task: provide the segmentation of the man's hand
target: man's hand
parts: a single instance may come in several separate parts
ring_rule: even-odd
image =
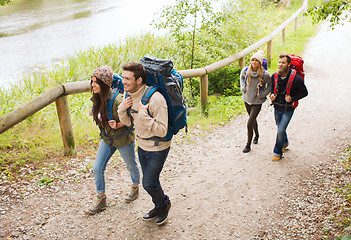
[[[288,103],[292,102],[292,99],[290,95],[286,95],[285,97],[285,101]]]
[[[133,102],[132,98],[130,97],[124,99],[123,100],[119,107],[121,110],[125,111],[130,107],[132,106]]]
[[[92,116],[93,116],[93,114],[92,109],[89,109],[89,115]]]

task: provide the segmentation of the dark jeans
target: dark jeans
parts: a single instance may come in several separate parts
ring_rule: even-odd
[[[276,156],[282,157],[283,155],[282,149],[283,147],[288,145],[289,143],[287,135],[286,130],[291,119],[293,115],[294,111],[282,112],[275,109],[274,114],[277,127],[277,130],[276,143],[273,151]]]
[[[154,203],[156,208],[160,208],[164,207],[169,200],[168,196],[164,194],[159,179],[159,177],[166,159],[168,155],[170,148],[168,148],[162,151],[146,151],[138,147],[138,155],[140,164],[142,169],[143,177],[142,181],[143,187],[148,193],[152,198],[153,203]]]
[[[257,136],[259,135],[258,130],[258,126],[257,121],[256,119],[261,109],[262,105],[263,104],[255,104],[251,105],[245,102],[245,105],[249,118],[247,122],[247,145],[251,145],[251,143],[253,136],[253,130]]]

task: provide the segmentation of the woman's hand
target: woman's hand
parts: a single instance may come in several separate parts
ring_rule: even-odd
[[[271,102],[272,102],[276,99],[277,95],[275,94],[271,94],[270,97]]]
[[[117,122],[114,120],[109,120],[108,123],[112,129],[117,129]]]
[[[125,126],[126,125],[120,122],[116,122],[115,120],[112,120],[108,121],[108,122],[111,128],[116,129],[120,128]]]

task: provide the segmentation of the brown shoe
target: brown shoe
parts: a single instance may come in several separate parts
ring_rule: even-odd
[[[95,204],[94,204],[88,208],[88,213],[93,215],[97,213],[106,209],[106,196],[100,197],[98,194],[97,197]]]
[[[132,184],[130,192],[125,198],[125,201],[128,203],[133,201],[138,198],[139,194],[139,186],[135,187]]]
[[[274,155],[273,154],[272,161],[278,161],[282,158],[281,157]]]
[[[282,149],[283,154],[286,150],[288,146],[288,144],[282,148]]]

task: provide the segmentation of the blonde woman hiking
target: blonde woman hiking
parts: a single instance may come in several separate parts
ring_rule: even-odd
[[[251,151],[251,144],[253,136],[255,132],[255,136],[253,140],[254,145],[258,143],[259,135],[258,128],[257,117],[261,109],[262,105],[266,100],[266,96],[271,92],[272,86],[270,79],[270,75],[266,69],[263,66],[264,53],[261,49],[253,54],[250,61],[250,65],[242,69],[240,77],[240,87],[243,94],[243,98],[247,112],[249,116],[247,123],[247,140],[245,148],[243,150],[244,153],[247,153]]]

